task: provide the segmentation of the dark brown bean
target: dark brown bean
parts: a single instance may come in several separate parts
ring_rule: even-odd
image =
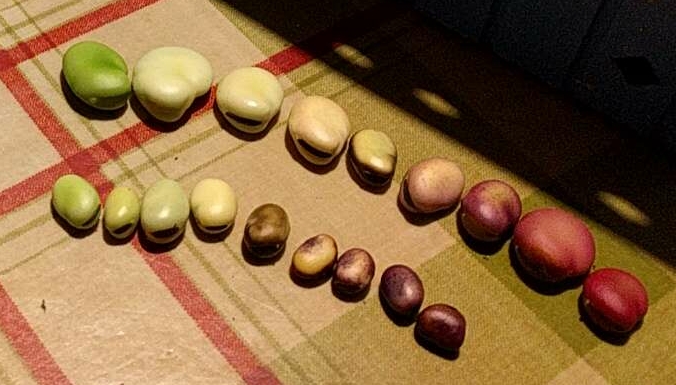
[[[443,304],[433,304],[423,309],[418,315],[414,331],[417,337],[426,342],[440,349],[448,351],[457,351],[462,345],[465,339],[466,323],[464,316],[455,308],[449,305]]]
[[[339,258],[337,262],[333,273],[332,284],[334,291],[340,295],[351,296],[361,293],[369,287],[375,272],[375,263],[372,257],[367,251],[360,248],[353,248],[344,252]]]
[[[382,273],[379,289],[382,298],[390,309],[397,315],[405,317],[412,316],[416,314],[422,303],[424,298],[424,290],[422,282],[414,270],[407,266],[403,265],[392,265]]]
[[[289,219],[285,211],[279,206],[273,203],[269,203],[260,206],[251,212],[247,220],[245,227],[243,241],[249,252],[255,256],[261,258],[271,258],[276,256],[283,250],[290,231],[290,224]]]

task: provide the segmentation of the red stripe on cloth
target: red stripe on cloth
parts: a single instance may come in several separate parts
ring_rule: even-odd
[[[76,155],[82,148],[68,131],[61,123],[51,109],[17,68],[11,68],[0,72],[0,79],[7,87],[19,104],[25,111],[43,134],[61,156],[65,158]]]
[[[141,254],[145,261],[169,290],[189,316],[196,322],[198,326],[225,359],[237,372],[246,383],[252,385],[268,385],[281,384],[280,380],[267,368],[263,365],[227,323],[222,318],[189,278],[182,271],[169,254],[151,254],[144,249],[136,237],[132,242],[137,251]]]
[[[59,385],[72,384],[59,367],[10,297],[2,285],[0,283],[0,328],[8,338],[9,342],[17,353],[24,361],[38,383],[45,385]]]
[[[11,48],[3,51],[0,55],[0,71],[2,71],[24,61],[32,58],[57,46],[121,18],[161,0],[120,0],[93,11],[79,18],[70,21],[54,29],[26,41],[22,42]]]

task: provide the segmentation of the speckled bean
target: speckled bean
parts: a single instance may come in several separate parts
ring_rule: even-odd
[[[320,234],[310,238],[305,241],[297,248],[292,257],[292,271],[297,277],[305,279],[316,279],[324,277],[330,274],[337,257],[337,246],[334,238],[326,234]]]
[[[335,265],[332,280],[332,288],[338,295],[351,296],[356,295],[365,291],[370,285],[375,273],[375,263],[372,257],[366,250],[359,248],[351,248],[341,254]]]

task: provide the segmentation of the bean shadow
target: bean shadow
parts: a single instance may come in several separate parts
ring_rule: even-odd
[[[364,181],[364,180],[357,171],[354,163],[349,153],[349,146],[346,152],[346,159],[345,166],[349,176],[361,189],[369,193],[378,195],[382,195],[386,193],[389,189],[392,183],[392,178],[386,183],[382,185],[378,185],[370,184]]]
[[[244,239],[242,239],[240,246],[241,253],[244,260],[249,264],[255,266],[262,266],[273,265],[281,260],[286,250],[286,245],[285,243],[281,249],[274,255],[269,257],[263,257],[256,255],[250,251],[246,244]]]
[[[632,334],[642,327],[643,321],[641,320],[632,331],[625,333],[613,333],[602,329],[592,321],[584,307],[583,297],[581,293],[577,302],[580,319],[591,332],[599,339],[607,343],[618,346],[622,346],[626,344],[630,338]]]
[[[378,294],[380,304],[386,316],[396,325],[402,327],[410,326],[415,322],[419,309],[419,307],[415,309],[409,315],[404,315],[394,312],[390,306],[379,289]]]
[[[301,155],[287,127],[285,131],[284,143],[287,150],[293,159],[307,170],[315,174],[323,175],[328,173],[335,169],[340,162],[341,157],[345,151],[345,145],[341,150],[341,152],[334,157],[327,165],[317,165],[310,162]]]
[[[456,226],[459,234],[465,245],[475,252],[484,256],[492,256],[498,253],[509,241],[511,237],[511,232],[502,237],[503,238],[493,242],[489,242],[478,240],[469,234],[462,223],[460,209],[456,213]]]
[[[173,250],[181,243],[185,236],[185,231],[181,232],[178,238],[170,242],[163,244],[155,242],[149,239],[143,230],[139,228],[137,232],[139,243],[143,249],[149,253],[154,254],[161,254],[169,252]]]
[[[496,56],[487,42],[467,40],[414,10],[411,2],[374,0],[363,3],[338,3],[325,0],[281,0],[262,7],[251,1],[231,0],[228,4],[349,80],[355,86],[366,90],[501,168],[509,171],[565,204],[585,213],[615,233],[635,243],[643,249],[676,267],[676,228],[673,224],[676,208],[669,200],[676,195],[676,170],[673,166],[676,156],[665,149],[664,144],[635,134],[633,130],[577,101],[564,89],[555,89],[533,76]],[[609,192],[629,201],[649,219],[646,226],[638,226],[599,202],[598,192]],[[417,96],[421,90],[436,96],[462,113],[458,117],[440,114]],[[359,67],[335,52],[336,43],[347,45],[368,57],[373,64],[370,68]],[[437,219],[408,216],[410,223],[423,225]],[[312,171],[320,173],[329,169],[311,167],[295,156],[298,161]],[[379,118],[373,118],[365,123],[377,123]]]
[[[203,231],[197,223],[192,212],[189,217],[190,225],[192,231],[196,238],[203,242],[208,243],[216,243],[224,241],[233,231],[234,223],[229,226],[228,228],[223,231],[216,233],[210,233]]]
[[[422,347],[429,352],[437,356],[450,361],[454,361],[458,359],[460,355],[460,350],[451,350],[443,349],[432,343],[423,337],[418,333],[415,327],[413,333],[414,338],[418,345]]]
[[[243,141],[251,142],[263,139],[279,122],[280,116],[280,112],[277,113],[263,130],[257,133],[248,133],[240,130],[233,126],[226,118],[222,111],[218,107],[216,103],[213,103],[213,113],[220,127],[229,134]]]
[[[345,302],[351,303],[355,303],[363,301],[369,294],[371,290],[371,285],[359,292],[353,294],[341,292],[334,283],[332,279],[331,286],[332,294],[338,299]]]
[[[50,211],[53,218],[56,223],[70,236],[74,238],[81,239],[86,237],[94,233],[97,229],[100,219],[99,220],[101,210],[99,206],[99,212],[97,215],[96,223],[92,224],[90,228],[84,229],[79,229],[74,227],[63,218],[56,210],[52,202],[50,202]]]
[[[75,112],[89,120],[112,120],[120,118],[128,110],[128,102],[121,108],[113,110],[103,110],[95,108],[87,104],[74,93],[68,84],[62,71],[59,75],[61,89],[66,101]]]
[[[292,281],[298,286],[305,288],[314,288],[323,285],[331,279],[331,272],[327,270],[323,272],[316,277],[305,277],[299,274],[291,262],[289,269],[289,276]]]
[[[151,115],[141,103],[133,92],[128,104],[138,118],[148,127],[155,131],[166,133],[172,132],[177,130],[186,124],[193,117],[200,114],[209,109],[213,100],[213,95],[214,91],[213,88],[204,95],[197,97],[183,115],[176,122],[165,122],[158,119]]]

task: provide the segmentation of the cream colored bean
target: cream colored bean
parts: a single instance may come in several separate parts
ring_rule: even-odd
[[[216,100],[219,109],[230,124],[241,131],[252,134],[261,132],[266,128],[274,116],[278,114],[284,97],[282,86],[273,74],[263,69],[256,67],[247,67],[235,70],[224,77],[218,84]]]
[[[168,179],[161,179],[147,189],[143,197],[141,208],[141,226],[148,240],[160,244],[166,244],[178,239],[185,229],[185,225],[189,216],[190,208],[188,199],[183,189],[176,181]]]
[[[330,275],[337,256],[337,246],[335,240],[330,235],[324,234],[320,234],[308,239],[297,248],[292,257],[292,270],[295,275],[304,279],[317,279]]]
[[[157,119],[166,122],[174,122],[180,119],[192,104],[195,98],[205,94],[210,90],[213,78],[213,72],[210,64],[204,56],[188,48],[170,46],[157,48],[148,52],[138,60],[134,68],[132,80],[133,91],[139,101],[148,112]]]
[[[128,187],[120,186],[116,186],[109,194],[106,199],[103,215],[103,220],[104,226],[111,236],[115,238],[122,239],[129,237],[135,230],[140,217],[140,202],[136,193]]]
[[[93,227],[97,224],[100,213],[100,198],[97,190],[85,179],[75,174],[68,174],[59,178],[55,183],[52,190],[52,205],[57,214],[67,222],[71,226],[77,229],[89,229]]]
[[[272,258],[280,254],[283,250],[290,232],[290,224],[288,216],[283,208],[273,203],[268,203],[258,207],[252,211],[248,218],[245,226],[243,242],[251,255],[260,258]]]
[[[395,170],[397,159],[397,150],[395,145],[388,135],[381,131],[370,129],[365,129],[357,132],[351,137],[348,154],[350,163],[355,171],[362,181],[370,185],[377,186],[382,186],[390,183]]]
[[[340,154],[350,134],[351,127],[348,117],[343,108],[331,100],[321,96],[309,96],[293,104],[290,113],[288,123],[288,129],[291,137],[300,154],[311,163],[318,165],[327,165]]]
[[[430,213],[454,207],[460,200],[464,187],[465,179],[464,174],[456,163],[442,157],[433,157],[417,163],[408,170],[400,187],[399,201],[404,208],[415,213]]]
[[[234,222],[237,211],[237,199],[234,191],[231,186],[221,179],[209,178],[200,181],[194,187],[190,196],[190,205],[192,214],[199,229],[208,234],[217,234],[226,231]]]

